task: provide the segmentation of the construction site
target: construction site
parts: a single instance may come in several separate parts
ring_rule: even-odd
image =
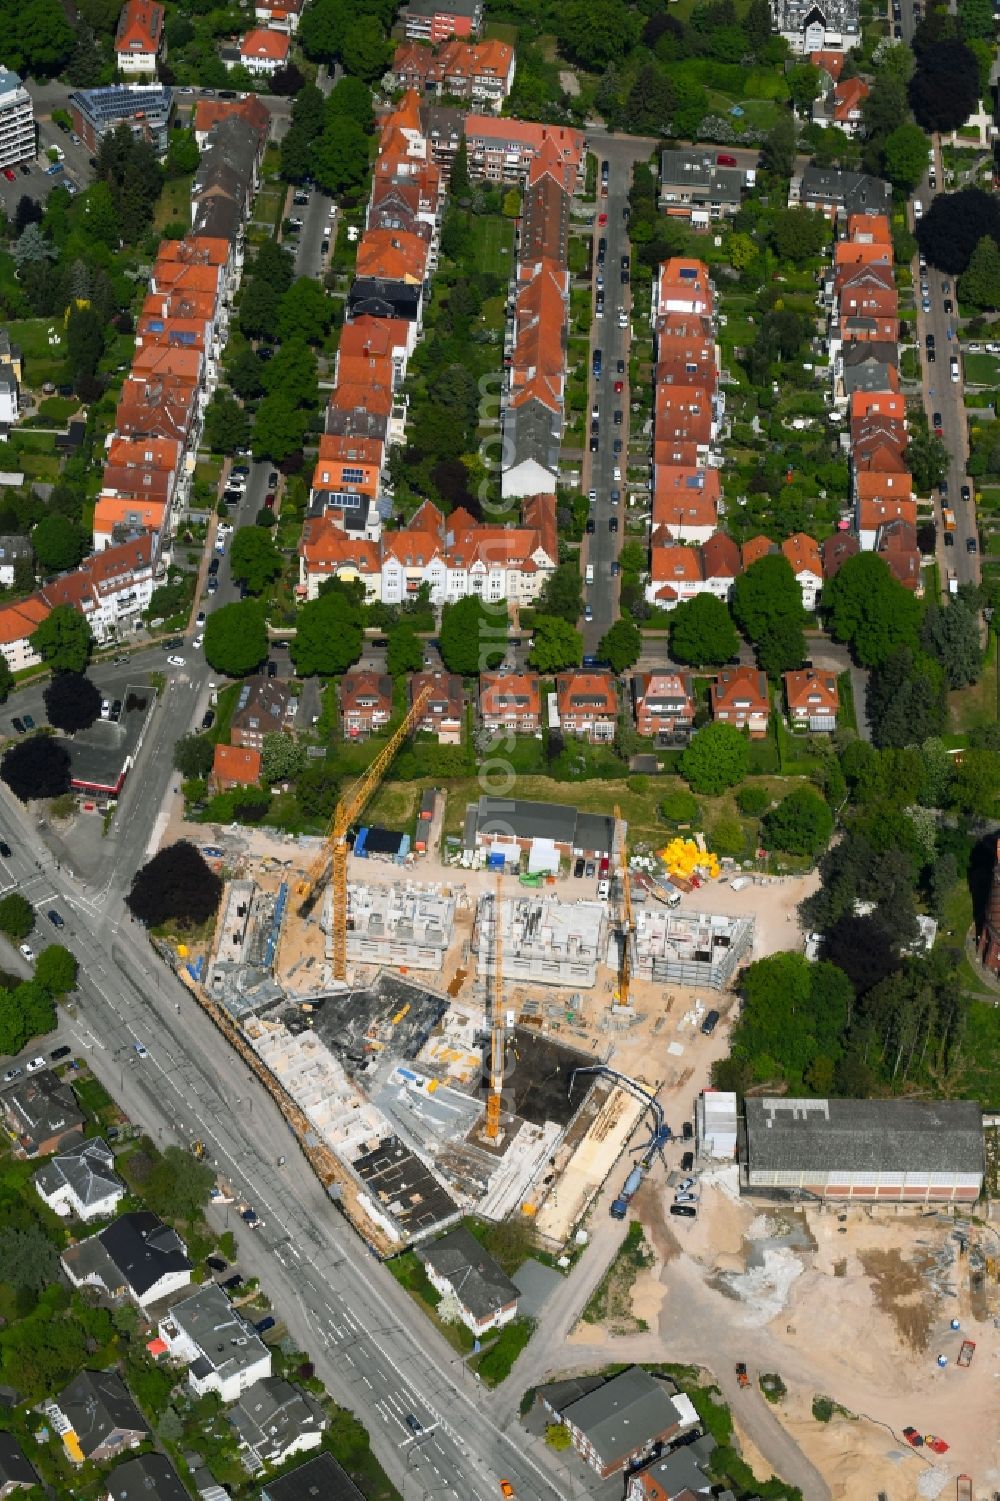
[[[385,1254],[429,1235],[471,1211],[496,1221],[518,1212],[530,1217],[543,1243],[561,1250],[634,1135],[653,1095],[674,1093],[675,1118],[693,1108],[694,1049],[707,1056],[719,1046],[701,1034],[707,1001],[687,987],[717,990],[751,954],[753,918],[679,914],[639,882],[633,908],[624,822],[615,809],[613,849],[594,881],[582,881],[583,867],[542,877],[527,871],[448,869],[433,850],[379,875],[352,847],[368,800],[421,706],[419,699],[407,719],[336,809],[328,838],[299,845],[296,860],[256,859],[247,848],[233,866],[211,952],[186,966],[192,980],[261,1072],[324,1180],[373,1247]]]

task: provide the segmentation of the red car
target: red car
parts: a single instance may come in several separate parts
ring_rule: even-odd
[[[9,167],[3,169],[3,174],[6,179],[11,182],[16,181],[16,173]]]
[[[614,390],[616,394],[622,393],[623,389],[623,381],[617,380],[614,384]]]
[[[732,168],[737,166],[737,160],[733,155],[724,153],[718,153],[716,159],[717,166],[728,167]]]
[[[273,493],[269,493],[265,498],[264,503],[265,508],[273,511],[275,504],[275,496]]]
[[[602,226],[607,224],[608,220],[607,212],[601,212],[598,217],[598,224]]]

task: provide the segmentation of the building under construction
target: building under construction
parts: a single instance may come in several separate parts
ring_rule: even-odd
[[[505,982],[526,982],[576,988],[591,988],[596,984],[598,965],[606,960],[608,943],[608,904],[596,901],[562,902],[551,896],[521,895],[500,900],[503,978]],[[479,978],[490,975],[493,962],[493,895],[482,897],[478,903],[472,947],[477,954]]]
[[[750,917],[738,917],[646,907],[637,909],[634,917],[633,968],[637,977],[656,982],[719,990],[732,980],[739,966],[751,957],[755,922]]]
[[[349,963],[372,966],[391,966],[442,972],[445,955],[454,937],[455,898],[437,888],[409,882],[395,885],[373,885],[353,881],[348,887],[347,956]]]

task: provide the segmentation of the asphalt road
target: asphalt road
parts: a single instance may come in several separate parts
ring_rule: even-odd
[[[961,485],[968,484],[975,493],[967,474],[968,435],[961,350],[957,341],[957,296],[953,278],[929,265],[926,275],[929,312],[923,311],[919,268],[914,262],[913,269],[924,405],[932,431],[935,412],[941,414],[942,438],[950,456],[947,474],[948,496],[944,502],[955,514],[954,545],[945,545],[941,496],[935,495],[935,518],[938,524],[938,559],[943,590],[947,588],[948,573],[953,569],[959,583],[977,584],[980,579],[980,555],[968,552],[968,540],[978,538],[974,500],[961,502]],[[925,210],[941,188],[943,176],[939,139],[934,137],[937,188],[931,190],[926,175],[912,196]],[[930,364],[927,352],[927,334],[934,335],[935,361]],[[950,362],[952,356],[958,357],[958,380],[951,379]],[[951,300],[953,313],[945,313],[945,300]]]
[[[295,274],[321,280],[328,264],[330,247],[334,244],[336,225],[336,207],[331,198],[319,189],[308,190],[308,204],[294,206],[291,213],[303,220],[303,227],[298,235],[295,250]],[[328,246],[327,251],[322,250],[325,242]]]
[[[240,1251],[240,1265],[261,1279],[296,1340],[307,1349],[335,1399],[364,1415],[381,1462],[408,1499],[450,1491],[462,1501],[493,1501],[500,1478],[511,1478],[520,1499],[555,1501],[564,1493],[548,1479],[546,1459],[497,1429],[478,1387],[387,1271],[363,1252],[358,1238],[325,1196],[270,1099],[173,974],[155,958],[144,935],[122,909],[120,879],[96,895],[68,875],[38,841],[31,816],[4,792],[0,797],[0,834],[13,849],[10,859],[0,861],[0,887],[21,891],[41,913],[56,905],[68,924],[58,935],[77,955],[81,969],[78,995],[63,1017],[58,1038],[71,1041],[130,1116],[162,1145],[202,1138],[222,1177],[258,1211],[264,1225],[252,1233],[230,1212]],[[146,838],[153,806],[145,801],[132,820]],[[27,1050],[26,1057],[51,1050],[55,1036]],[[413,1413],[425,1430],[415,1438],[404,1419]],[[145,1059],[134,1051],[138,1041],[149,1050]]]

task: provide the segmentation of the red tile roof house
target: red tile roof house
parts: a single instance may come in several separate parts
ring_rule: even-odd
[[[479,713],[484,727],[490,731],[505,730],[522,734],[536,734],[542,732],[540,678],[533,672],[512,673],[483,674],[480,679]]]
[[[266,76],[272,75],[287,64],[289,58],[290,40],[288,34],[264,28],[251,30],[241,40],[239,46],[239,62],[252,74]]]
[[[747,728],[752,738],[763,738],[767,733],[770,705],[766,675],[756,669],[742,666],[721,670],[711,688],[711,702],[713,717],[716,721],[728,723],[740,729]]]
[[[418,728],[437,735],[438,743],[442,745],[456,745],[461,744],[465,713],[463,682],[460,676],[436,672],[423,672],[414,675],[410,681],[410,702],[414,704],[425,687],[432,688],[432,696],[426,707]]]
[[[591,672],[577,671],[559,675],[556,679],[557,703],[561,729],[567,734],[585,737],[592,743],[607,743],[613,740],[617,722],[617,699],[613,675],[607,672]]]
[[[143,75],[156,76],[158,57],[164,53],[164,7],[153,0],[127,0],[119,18],[115,41],[116,64],[122,73],[133,76]]]
[[[262,768],[259,750],[219,744],[215,747],[215,754],[211,777],[211,781],[217,791],[225,791],[240,787],[256,786],[259,782]]]
[[[839,705],[839,694],[836,674],[831,672],[803,669],[785,673],[783,679],[789,720],[793,727],[818,732],[831,732],[836,728]]]
[[[814,539],[803,533],[794,533],[782,543],[781,550],[792,568],[801,589],[803,606],[807,611],[815,611],[823,580],[822,556],[818,545]]]
[[[673,736],[680,731],[689,731],[693,725],[696,706],[691,675],[673,672],[636,673],[632,679],[632,691],[637,731],[642,737]]]
[[[393,683],[391,677],[371,671],[358,671],[344,674],[340,684],[340,704],[343,735],[347,740],[363,740],[385,728],[391,718]]]

